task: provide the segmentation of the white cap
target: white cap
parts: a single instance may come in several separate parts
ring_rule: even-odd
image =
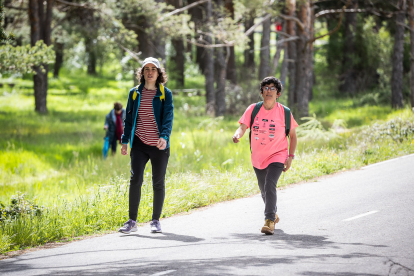
[[[150,63],[154,64],[157,68],[160,68],[160,61],[159,63],[158,59],[151,57],[147,57],[149,58],[146,58],[143,62],[142,68],[146,65]]]

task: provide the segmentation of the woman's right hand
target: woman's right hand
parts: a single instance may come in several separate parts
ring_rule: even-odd
[[[127,155],[127,144],[122,144],[121,150],[121,154],[123,155]]]
[[[232,139],[233,137],[233,142],[236,143],[240,142],[239,141],[239,137],[240,139],[239,134],[235,133],[237,134],[233,135]]]
[[[232,138],[234,143],[238,143],[240,138],[243,137],[244,134],[247,129],[247,125],[243,124],[242,123],[236,131]]]

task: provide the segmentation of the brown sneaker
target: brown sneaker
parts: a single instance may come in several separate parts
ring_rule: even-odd
[[[277,214],[275,214],[275,224],[279,222],[280,219],[279,218]]]
[[[266,234],[267,235],[273,235],[274,233],[275,222],[269,219],[266,219],[265,222],[264,226],[262,227],[261,232]]]

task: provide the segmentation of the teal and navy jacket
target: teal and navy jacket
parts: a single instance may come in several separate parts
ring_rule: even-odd
[[[169,142],[173,124],[173,103],[172,94],[170,90],[162,85],[157,83],[157,91],[152,101],[153,111],[160,138],[164,138],[167,143],[166,149],[170,146]],[[145,83],[141,83],[139,86],[132,88],[129,92],[128,100],[126,110],[126,116],[124,122],[124,131],[121,140],[121,144],[128,144],[129,141],[132,149],[139,106],[140,106],[141,94]]]

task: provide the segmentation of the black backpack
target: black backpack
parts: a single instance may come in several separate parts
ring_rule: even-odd
[[[251,128],[256,117],[259,111],[263,104],[263,101],[259,101],[261,102],[256,103],[251,115],[250,128],[249,137],[250,149],[251,151]],[[289,108],[283,105],[285,116],[285,132],[286,136],[290,136],[289,135],[291,124],[291,112]]]

